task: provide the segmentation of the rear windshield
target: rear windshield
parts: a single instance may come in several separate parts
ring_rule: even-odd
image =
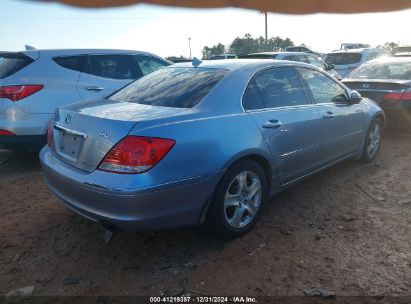
[[[393,54],[402,53],[407,53],[411,52],[411,46],[406,46],[404,47],[399,47],[395,48],[392,52]]]
[[[157,106],[181,108],[190,108],[198,104],[228,71],[219,69],[187,68],[167,68],[158,70],[132,83],[109,97],[112,100]]]
[[[245,55],[239,56],[239,58],[248,59],[275,59],[277,56],[277,54],[247,54],[249,55]]]
[[[411,80],[411,61],[409,62],[387,63],[374,63],[368,64],[361,66],[355,70],[351,73],[349,78],[378,79],[390,79]]]
[[[334,64],[335,65],[342,65],[355,64],[360,62],[362,57],[361,53],[350,53],[346,52],[348,53],[333,53],[327,54],[324,60],[325,62]]]
[[[10,76],[14,74],[28,65],[34,61],[34,60],[27,56],[21,53],[0,53],[0,79],[3,79]]]

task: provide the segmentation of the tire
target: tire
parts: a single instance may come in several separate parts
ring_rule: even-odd
[[[364,163],[368,163],[372,161],[376,158],[376,154],[377,155],[381,145],[381,137],[383,128],[383,124],[380,118],[375,118],[372,122],[368,130],[364,141],[364,145],[361,159]]]
[[[267,178],[263,170],[259,164],[254,161],[249,160],[245,160],[235,164],[228,169],[218,185],[211,203],[208,210],[206,223],[213,232],[220,236],[231,238],[240,236],[251,230],[260,215],[264,204],[267,198],[268,189],[267,184]]]

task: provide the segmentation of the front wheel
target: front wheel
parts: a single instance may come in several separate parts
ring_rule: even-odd
[[[372,122],[367,133],[364,143],[363,151],[362,156],[362,160],[367,163],[373,161],[375,158],[380,148],[381,142],[381,138],[383,125],[381,119],[377,118],[372,121]]]
[[[208,211],[207,223],[209,227],[220,235],[228,237],[237,237],[247,232],[252,228],[259,216],[267,196],[267,180],[264,172],[258,163],[250,160],[246,160],[236,164],[229,169],[220,182]]]

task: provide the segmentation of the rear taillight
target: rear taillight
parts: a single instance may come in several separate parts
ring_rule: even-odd
[[[0,130],[0,136],[11,136],[15,135],[15,134],[7,130]]]
[[[404,91],[394,91],[389,93],[385,95],[383,99],[386,100],[406,101],[411,101],[411,89]]]
[[[0,86],[0,98],[5,98],[9,99],[14,102],[18,101],[27,97],[41,90],[45,86],[41,85],[13,85],[11,86]]]
[[[100,170],[118,173],[133,174],[146,172],[156,165],[170,150],[174,146],[175,141],[171,139],[156,138],[135,136],[126,136],[110,150],[101,163],[99,167]]]
[[[50,121],[48,126],[47,137],[47,145],[50,147],[52,147],[52,137],[53,129],[54,125],[52,121]]]

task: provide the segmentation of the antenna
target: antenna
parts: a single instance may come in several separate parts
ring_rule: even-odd
[[[28,45],[25,45],[25,50],[29,51],[30,50],[36,50],[36,48],[32,46]]]
[[[195,57],[194,57],[192,61],[192,65],[195,67],[198,67],[202,62],[201,60]]]

